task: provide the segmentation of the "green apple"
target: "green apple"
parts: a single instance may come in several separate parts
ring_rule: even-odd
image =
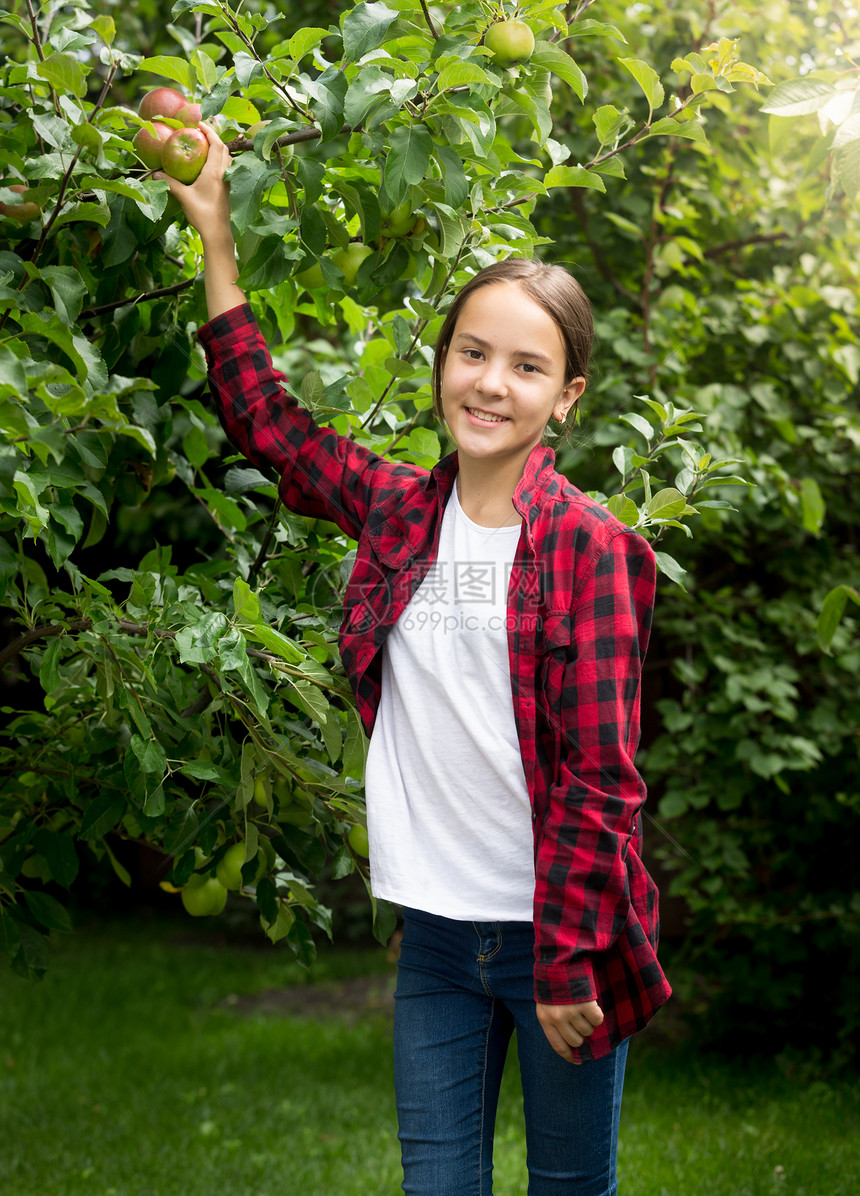
[[[208,155],[208,141],[205,134],[198,128],[183,128],[172,133],[163,145],[161,169],[169,176],[184,184],[191,184],[196,180],[202,170]]]
[[[181,897],[184,908],[192,916],[207,916],[219,914],[223,911],[227,898],[227,888],[215,877],[206,877],[194,873],[182,890]]]
[[[161,122],[154,121],[149,123],[152,131],[145,126],[138,131],[133,141],[133,145],[139,157],[146,167],[153,171],[161,168],[164,144],[171,137],[175,130]]]
[[[386,215],[382,228],[382,233],[386,236],[396,238],[405,236],[411,231],[414,221],[414,216],[411,202],[407,199],[396,206],[391,212]]]
[[[336,251],[332,257],[332,261],[343,273],[347,287],[351,287],[354,283],[362,262],[374,253],[372,248],[360,242],[351,242],[347,248]]]
[[[529,60],[534,51],[535,45],[534,35],[528,25],[520,19],[493,23],[487,31],[484,38],[484,45],[492,51],[493,61],[502,67]]]
[[[149,92],[143,97],[138,110],[141,117],[146,120],[151,120],[156,117],[176,118],[176,114],[188,103],[187,97],[174,89],[161,87]]]
[[[309,293],[324,286],[325,280],[318,261],[295,276],[297,283]]]
[[[369,858],[369,843],[368,832],[366,828],[359,824],[354,824],[350,829],[347,836],[350,846],[355,853],[365,858]]]
[[[245,842],[237,842],[230,846],[216,867],[216,876],[225,889],[232,891],[238,891],[243,887],[242,874],[242,868],[245,862]],[[258,859],[257,868],[252,883],[256,883],[266,870],[266,859]]]

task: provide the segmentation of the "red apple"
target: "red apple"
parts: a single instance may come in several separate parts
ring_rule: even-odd
[[[175,113],[175,119],[181,121],[184,126],[190,127],[194,127],[199,123],[202,118],[201,106],[197,103],[186,103]]]
[[[162,153],[165,142],[171,137],[175,130],[160,122],[154,120],[151,124],[154,133],[149,131],[146,127],[141,128],[136,135],[133,142],[134,147],[142,162],[151,170],[160,169],[162,162]]]
[[[21,224],[25,224],[41,216],[41,208],[36,202],[23,202],[11,204],[0,203],[0,215],[7,217]],[[9,184],[9,189],[19,193],[25,193],[29,188],[23,184]]]
[[[205,134],[198,128],[184,128],[173,132],[163,146],[161,168],[169,176],[184,184],[193,183],[199,175],[208,156],[208,141]]]
[[[144,96],[139,106],[139,115],[147,121],[159,116],[171,118],[175,118],[180,109],[187,105],[188,101],[186,97],[174,89],[168,88],[157,88]]]

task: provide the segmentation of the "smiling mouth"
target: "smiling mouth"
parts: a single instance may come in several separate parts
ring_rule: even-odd
[[[508,417],[500,416],[474,408],[466,407],[467,412],[474,418],[487,423],[495,423],[508,422]]]

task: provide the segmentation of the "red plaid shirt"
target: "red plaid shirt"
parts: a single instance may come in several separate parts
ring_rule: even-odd
[[[641,810],[646,790],[633,761],[639,735],[640,671],[649,636],[655,588],[655,560],[649,545],[555,471],[553,450],[537,446],[530,455],[512,501],[524,520],[508,591],[509,660],[516,725],[532,807],[535,844],[535,999],[557,1005],[598,999],[606,1020],[574,1055],[597,1059],[644,1025],[671,992],[656,956],[658,924],[657,888],[641,862]],[[274,367],[249,305],[221,314],[200,330],[219,416],[229,438],[253,464],[274,466],[280,477],[279,493],[288,509],[334,522],[359,544],[345,600],[339,647],[367,733],[371,734],[381,693],[381,650],[387,636],[436,556],[442,515],[458,468],[454,452],[430,470],[388,460],[317,423],[284,389],[285,378]]]

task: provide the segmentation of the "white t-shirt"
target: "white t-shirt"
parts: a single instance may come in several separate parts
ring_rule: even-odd
[[[506,624],[506,598],[520,527],[488,528],[473,523],[461,509],[454,485],[443,515],[438,557],[391,632],[383,650],[381,699],[371,740],[366,775],[371,878],[374,895],[403,905],[459,920],[531,920],[535,885],[531,809],[514,720]]]

